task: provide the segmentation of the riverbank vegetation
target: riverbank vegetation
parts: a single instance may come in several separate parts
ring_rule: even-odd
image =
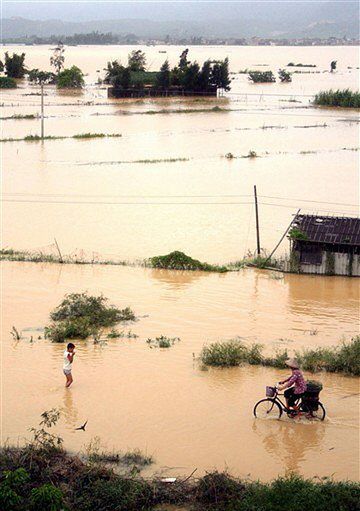
[[[155,510],[158,505],[183,505],[194,511],[281,511],[284,503],[293,511],[302,511],[310,502],[312,511],[328,511],[329,507],[349,511],[357,511],[360,494],[360,486],[357,482],[345,481],[334,481],[329,478],[306,479],[294,474],[278,478],[268,483],[234,478],[226,472],[213,471],[197,479],[190,476],[169,481],[160,477],[144,478],[140,475],[141,469],[152,462],[152,458],[136,450],[125,454],[104,452],[99,447],[98,438],[90,443],[86,458],[67,453],[63,446],[63,439],[49,430],[57,425],[60,414],[56,409],[43,413],[39,427],[31,429],[34,438],[23,447],[4,446],[0,450],[0,506],[3,511],[64,511],[142,511]],[[110,466],[120,464],[128,465],[124,474]]]
[[[314,102],[315,105],[348,108],[360,108],[360,92],[354,92],[349,89],[337,90],[331,90],[323,91],[319,92],[315,97]]]
[[[135,313],[128,307],[121,310],[112,305],[108,305],[108,299],[102,295],[98,296],[92,296],[86,293],[75,293],[67,295],[60,304],[50,315],[51,323],[45,329],[44,336],[54,342],[64,342],[68,339],[85,339],[92,335],[98,339],[101,329],[112,327],[121,322],[136,321]]]
[[[247,363],[251,365],[260,365],[279,368],[286,368],[285,362],[290,356],[287,349],[278,351],[272,356],[267,356],[263,354],[263,345],[259,344],[246,345],[241,339],[237,338],[232,340],[215,342],[204,346],[200,354],[200,362],[206,366],[231,367]],[[325,371],[329,372],[342,373],[355,376],[360,376],[360,336],[356,336],[348,342],[344,342],[337,346],[326,347],[308,348],[301,351],[295,351],[295,356],[298,360],[303,370],[314,372]]]
[[[188,256],[182,252],[178,251],[174,251],[166,255],[153,257],[146,261],[146,265],[153,268],[157,268],[175,270],[205,271],[210,272],[220,272],[220,273],[228,271],[227,267],[223,266],[211,265],[210,264],[201,262]]]

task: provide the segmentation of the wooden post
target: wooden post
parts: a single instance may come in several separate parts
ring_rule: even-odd
[[[257,247],[257,255],[260,256],[261,249],[260,248],[260,243],[259,224],[258,207],[257,196],[257,192],[256,185],[254,185],[254,194],[255,206],[256,226]]]
[[[63,260],[61,252],[58,244],[56,238],[54,238],[55,243],[57,250],[59,254],[59,262],[62,263],[63,263]]]
[[[41,138],[43,141],[44,137],[44,86],[42,82],[41,84]]]

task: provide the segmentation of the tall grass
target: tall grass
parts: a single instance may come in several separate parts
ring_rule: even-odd
[[[345,89],[341,90],[339,89],[335,90],[329,89],[331,90],[323,91],[319,92],[315,97],[314,102],[315,105],[324,106],[333,106],[347,108],[360,108],[360,92],[354,92],[349,89]]]
[[[204,346],[200,354],[200,360],[204,365],[225,367],[236,366],[246,363],[253,365],[260,365],[281,368],[286,368],[285,361],[290,357],[287,349],[278,351],[272,356],[264,356],[263,351],[263,346],[259,344],[253,344],[248,346],[239,339],[227,340],[229,341],[215,342]],[[342,373],[355,376],[360,376],[360,334],[348,342],[344,342],[338,346],[328,347],[321,347],[313,349],[305,349],[301,351],[296,351],[295,356],[304,370],[312,372],[324,371],[338,373]]]
[[[156,256],[149,259],[146,264],[153,268],[159,268],[175,270],[181,270],[219,272],[224,272],[228,271],[225,266],[221,266],[211,265],[207,263],[204,263],[194,259],[179,251],[175,251],[163,256]]]

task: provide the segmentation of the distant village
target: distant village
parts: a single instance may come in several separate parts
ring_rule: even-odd
[[[322,38],[318,37],[311,38],[307,37],[301,38],[265,38],[256,36],[249,38],[213,38],[198,36],[200,37],[173,37],[168,35],[163,38],[145,38],[139,37],[134,34],[121,35],[110,33],[91,32],[87,33],[75,34],[70,36],[60,35],[54,35],[47,37],[39,37],[34,35],[12,38],[2,38],[2,45],[11,44],[38,45],[45,44],[57,44],[60,40],[63,44],[72,45],[112,45],[116,44],[123,45],[145,45],[149,46],[164,45],[206,45],[271,46],[355,46],[360,44],[360,38],[349,38],[345,36],[341,38],[335,37]]]

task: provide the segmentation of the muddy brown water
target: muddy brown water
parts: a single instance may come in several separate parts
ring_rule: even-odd
[[[348,214],[357,212],[359,182],[358,177],[358,126],[355,112],[341,109],[312,108],[310,102],[314,93],[329,88],[358,88],[358,47],[279,48],[191,47],[189,56],[202,62],[208,57],[223,58],[229,55],[231,72],[246,68],[274,71],[292,61],[316,65],[316,68],[295,68],[312,73],[294,74],[292,84],[250,84],[246,74],[233,75],[232,89],[224,100],[175,100],[107,101],[106,90],[95,85],[97,70],[102,71],[107,61],[117,58],[125,61],[131,47],[78,47],[66,48],[66,65],[79,65],[86,73],[87,88],[80,94],[59,93],[49,86],[45,100],[45,134],[56,136],[69,136],[86,132],[121,133],[123,137],[92,140],[48,140],[43,143],[15,142],[2,144],[3,180],[3,244],[10,247],[53,252],[55,236],[63,253],[130,260],[181,250],[199,259],[220,263],[241,258],[256,246],[253,199],[253,185],[257,184],[260,204],[261,246],[268,251],[274,247],[297,210],[325,213]],[[37,87],[22,82],[17,90],[2,92],[1,117],[40,113],[40,100]],[[40,120],[9,120],[2,121],[2,138],[39,134]],[[49,68],[50,46],[25,47],[28,67]],[[161,47],[146,47],[150,69],[157,69],[165,57]],[[181,47],[166,47],[168,58],[173,65],[181,52]],[[329,61],[338,59],[338,72],[328,73]],[[192,113],[165,113],[170,110],[200,109]],[[254,150],[260,158],[242,158]],[[279,249],[279,255],[289,248],[286,240]],[[24,218],[31,220],[32,229],[24,228]],[[216,105],[225,108],[225,112],[210,111]],[[228,152],[237,157],[231,160],[223,158]],[[20,51],[19,46],[4,49]],[[155,115],[143,114],[148,111],[159,112]]]
[[[2,273],[2,441],[22,442],[43,411],[58,406],[64,411],[57,430],[68,448],[77,452],[97,436],[108,450],[139,448],[154,456],[157,463],[148,470],[170,476],[227,467],[233,474],[266,480],[292,470],[308,476],[332,475],[336,478],[359,478],[358,379],[328,374],[316,375],[326,387],[321,395],[329,415],[324,423],[317,424],[253,420],[253,404],[264,395],[265,386],[285,377],[286,371],[254,367],[201,371],[196,359],[205,342],[240,336],[247,342],[261,342],[269,349],[332,345],[355,334],[358,329],[358,281],[353,279],[286,275],[247,270],[226,275],[152,270],[128,267],[91,267],[3,262]],[[260,206],[261,247],[271,250],[297,210],[349,214],[358,211],[358,128],[356,112],[312,107],[309,102],[317,91],[332,88],[358,88],[358,47],[283,48],[191,47],[189,57],[198,61],[229,56],[231,72],[246,68],[276,71],[291,61],[316,64],[318,73],[294,74],[292,84],[251,85],[244,74],[233,75],[232,91],[222,100],[107,101],[105,90],[94,83],[107,61],[119,58],[124,62],[132,47],[67,47],[66,65],[79,65],[86,74],[86,89],[80,94],[60,93],[50,86],[45,97],[45,134],[66,137],[85,132],[121,133],[123,137],[92,140],[49,140],[42,143],[10,142],[2,144],[2,246],[54,253],[54,236],[63,252],[87,257],[132,260],[179,250],[211,263],[238,260],[255,247],[253,185],[257,183]],[[67,292],[102,293],[118,306],[131,306],[141,318],[131,328],[140,338],[109,341],[105,346],[79,341],[74,369],[75,385],[68,391],[63,387],[62,346],[38,339],[51,311]],[[0,117],[40,113],[39,89],[22,81],[16,90],[2,91]],[[1,138],[20,138],[40,132],[39,120],[1,120]],[[150,69],[158,69],[166,56],[174,65],[183,48],[146,48]],[[25,47],[27,67],[49,68],[50,47]],[[181,341],[168,350],[149,349],[145,339],[160,335],[179,336]],[[22,330],[24,339],[14,343],[9,332],[13,325]],[[338,72],[328,73],[330,60],[338,59]],[[90,420],[85,433],[73,430],[86,419]],[[255,150],[259,159],[239,158]],[[25,49],[13,46],[2,49],[17,52]],[[189,113],[175,112],[195,108],[201,111]],[[238,157],[230,160],[223,157],[229,152]],[[287,248],[287,241],[278,249],[281,255]],[[211,111],[217,105],[227,111]]]
[[[331,374],[316,374],[324,386],[321,398],[329,414],[323,423],[257,420],[252,416],[253,404],[264,396],[265,386],[284,378],[286,371],[255,367],[201,370],[195,358],[205,342],[240,336],[247,342],[261,342],[270,351],[282,346],[292,350],[304,347],[332,345],[355,334],[358,326],[358,282],[354,279],[287,275],[278,281],[267,272],[248,270],[226,275],[115,267],[84,267],[65,265],[2,262],[2,400],[2,441],[20,442],[29,435],[28,427],[37,423],[41,412],[54,407],[62,408],[63,416],[56,430],[65,440],[65,446],[74,451],[82,450],[95,437],[100,437],[102,446],[110,450],[138,448],[154,456],[156,463],[145,474],[158,473],[169,476],[190,473],[196,467],[199,474],[214,468],[227,469],[236,475],[267,480],[291,470],[309,476],[333,475],[337,479],[359,477],[359,406],[357,398],[359,379]],[[52,308],[57,305],[65,293],[83,291],[102,293],[118,306],[131,306],[140,317],[140,321],[125,327],[140,336],[136,340],[109,340],[106,345],[94,345],[92,341],[79,341],[73,370],[75,382],[71,389],[63,388],[62,355],[64,347],[42,339],[37,340]],[[161,335],[180,336],[181,340],[168,350],[150,349],[145,339]],[[14,343],[9,333],[13,324],[22,331],[24,339]],[[89,422],[85,433],[74,431],[86,418]]]

